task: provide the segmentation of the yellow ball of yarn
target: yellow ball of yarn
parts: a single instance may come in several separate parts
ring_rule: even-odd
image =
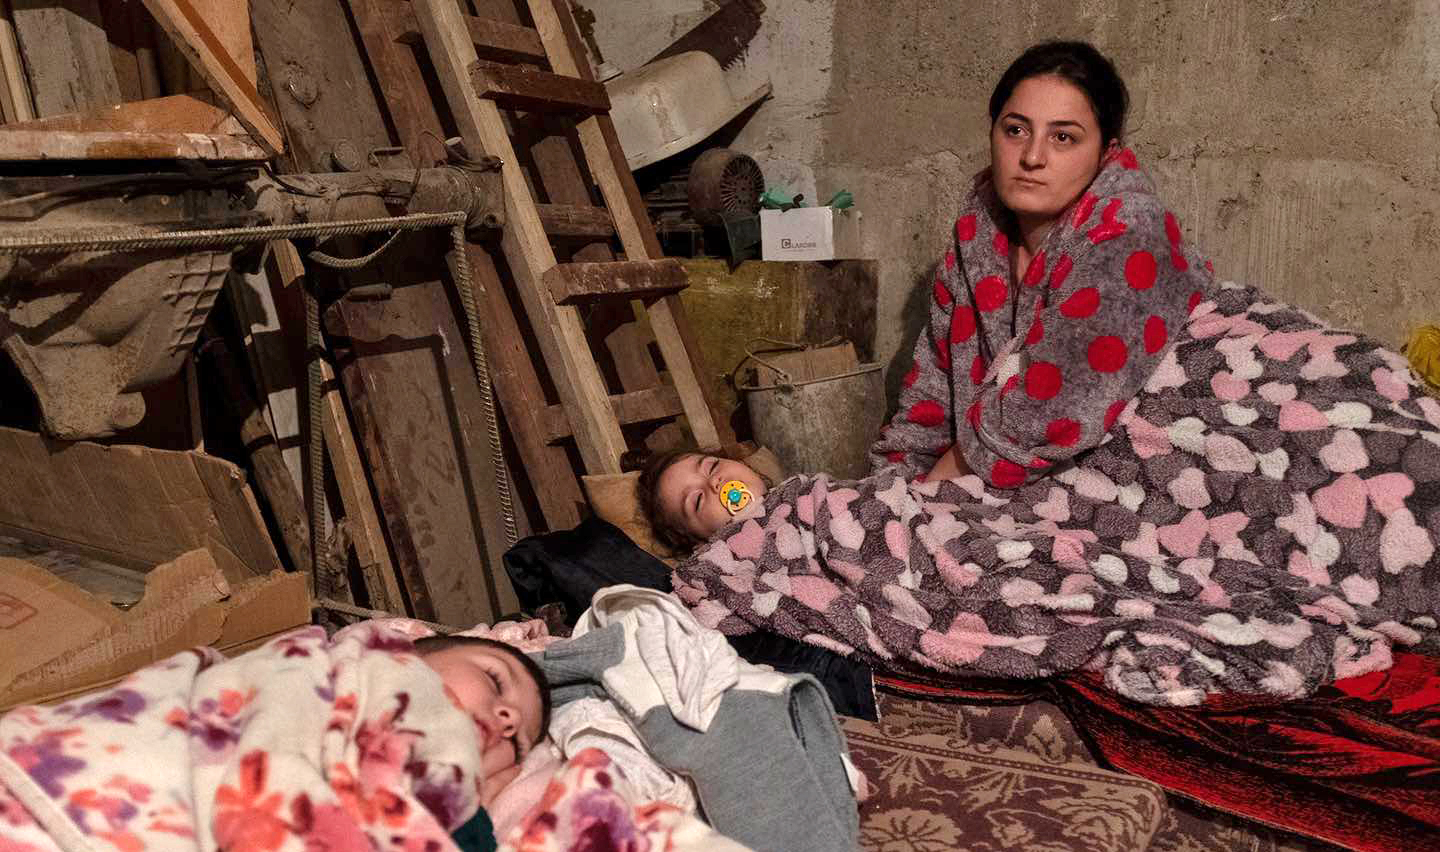
[[[1440,326],[1428,325],[1417,328],[1411,335],[1405,347],[1406,354],[1413,369],[1423,380],[1433,387],[1440,388]]]

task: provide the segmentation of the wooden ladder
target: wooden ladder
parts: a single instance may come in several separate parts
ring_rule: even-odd
[[[621,426],[666,421],[684,415],[697,447],[718,447],[734,437],[717,416],[699,380],[701,367],[678,294],[687,282],[679,262],[664,258],[615,134],[605,90],[591,74],[566,0],[527,0],[532,27],[504,0],[476,0],[493,18],[462,13],[458,0],[348,0],[401,143],[415,153],[436,147],[423,138],[453,127],[472,156],[489,155],[500,159],[507,214],[500,248],[560,404],[546,404],[541,379],[523,351],[521,322],[510,313],[489,258],[474,245],[470,255],[490,291],[485,298],[486,345],[495,366],[495,388],[549,526],[560,529],[576,523],[574,482],[554,482],[554,468],[565,455],[556,444],[573,435],[585,472],[615,473],[627,444]],[[633,319],[632,300],[640,300],[670,379],[664,384]],[[433,103],[417,55],[427,54],[449,111]],[[608,351],[610,372],[622,389],[612,394],[592,349],[592,338]],[[618,237],[625,259],[616,261],[609,242]]]

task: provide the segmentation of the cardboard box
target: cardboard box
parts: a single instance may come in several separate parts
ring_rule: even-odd
[[[817,208],[798,208],[786,211],[761,210],[762,258],[766,261],[805,261],[862,258],[861,224],[862,214],[854,208],[840,209],[821,207]]]
[[[25,559],[0,557],[0,710],[22,703],[45,703],[114,683],[136,669],[190,647],[207,644],[224,652],[239,652],[310,620],[309,575],[284,573],[243,471],[231,463],[198,452],[170,451],[134,446],[54,441],[35,433],[0,427],[0,534],[145,573],[144,594],[126,613]]]
[[[159,450],[145,447],[57,441],[23,430],[0,428],[0,468],[6,480],[0,490],[0,534],[51,545],[57,549],[94,556],[119,566],[144,571],[196,549],[207,549],[232,584],[282,568],[244,472],[229,462],[197,452]]]
[[[16,705],[51,702],[109,685],[137,669],[191,647],[206,645],[235,654],[310,621],[308,575],[279,572],[230,585],[207,550],[195,550],[152,570],[147,576],[145,594],[137,605],[125,614],[39,567],[17,559],[0,559],[0,712]]]

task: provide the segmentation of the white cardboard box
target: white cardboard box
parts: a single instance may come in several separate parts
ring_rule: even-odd
[[[854,208],[840,209],[820,207],[816,208],[798,208],[786,211],[772,210],[761,210],[762,258],[766,261],[809,261],[862,258],[861,224],[862,214]]]

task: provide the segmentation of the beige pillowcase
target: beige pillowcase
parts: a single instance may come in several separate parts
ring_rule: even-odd
[[[596,516],[620,529],[641,549],[672,565],[684,554],[677,554],[656,540],[650,523],[643,513],[637,491],[639,471],[617,474],[587,475],[580,477],[588,499]],[[777,457],[767,448],[762,447],[740,460],[772,483],[777,483],[785,477]]]

